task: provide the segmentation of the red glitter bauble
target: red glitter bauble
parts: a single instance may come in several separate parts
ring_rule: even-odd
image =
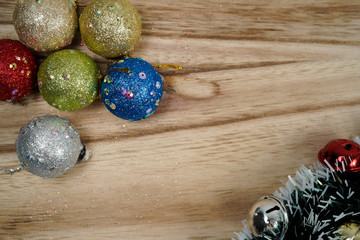
[[[326,166],[335,170],[345,172],[360,172],[360,145],[352,141],[344,139],[337,139],[328,143],[324,148],[319,151],[318,156],[318,160]]]
[[[14,40],[6,39],[1,39],[0,42],[0,101],[14,101],[22,98],[27,95],[31,92],[35,85],[36,79],[37,66],[36,59],[32,52],[28,48],[18,41]]]

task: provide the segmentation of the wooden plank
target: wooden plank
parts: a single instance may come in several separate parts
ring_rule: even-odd
[[[139,44],[132,56],[141,57],[155,65],[167,63],[183,66],[183,70],[160,69],[168,85],[177,91],[172,94],[166,94],[154,115],[140,122],[128,122],[117,118],[108,112],[99,99],[86,109],[74,112],[62,112],[48,105],[37,91],[15,105],[0,101],[0,167],[14,167],[18,165],[14,144],[20,127],[35,116],[55,114],[70,120],[79,131],[82,139],[93,152],[92,158],[57,179],[42,179],[24,171],[11,176],[0,174],[0,239],[168,239],[228,239],[234,236],[232,232],[241,230],[241,224],[253,202],[263,195],[270,194],[281,185],[280,181],[293,174],[302,164],[309,165],[315,162],[318,150],[333,138],[352,138],[360,133],[360,41],[360,2],[355,0],[303,1],[234,1],[230,0],[182,1],[149,1],[137,0],[132,2],[143,17],[143,34]],[[0,0],[0,15],[1,38],[18,39],[10,20],[16,1]],[[109,62],[82,46],[79,33],[70,47],[88,53],[104,71]],[[80,12],[90,0],[79,0]],[[49,53],[38,54],[38,59],[44,59]]]
[[[50,107],[39,94],[33,94],[21,105],[14,105],[2,103],[3,115],[5,119],[13,117],[14,121],[2,123],[4,127],[1,131],[5,134],[10,134],[8,128],[24,125],[35,112],[25,111],[31,104],[36,110],[35,115],[42,115],[48,112],[60,115],[69,119],[79,128],[85,141],[106,140],[109,136],[109,132],[103,130],[102,125],[111,126],[112,134],[122,137],[133,137],[148,135],[180,129],[190,129],[205,126],[213,126],[271,116],[340,106],[357,105],[360,101],[358,93],[360,87],[357,83],[360,75],[358,71],[360,62],[357,60],[330,61],[304,62],[271,66],[258,68],[222,70],[171,76],[166,77],[169,84],[177,90],[177,94],[166,94],[155,114],[145,121],[130,123],[112,116],[107,110],[102,108],[102,104],[99,100],[85,110],[77,111],[85,116],[81,118],[72,112],[61,112]],[[129,134],[123,136],[124,130],[123,124],[129,129]],[[5,139],[6,146],[10,145],[11,141]],[[18,132],[12,131],[12,140]],[[89,124],[95,129],[88,129]],[[352,91],[348,92],[351,85]]]
[[[247,210],[253,202],[262,195],[273,192],[286,175],[294,173],[297,168],[303,164],[309,165],[314,161],[317,152],[330,138],[354,136],[352,130],[360,131],[359,122],[358,106],[354,106],[285,115],[198,129],[191,129],[159,134],[159,136],[144,136],[136,138],[120,139],[115,138],[88,145],[94,152],[93,158],[88,162],[77,166],[70,172],[56,179],[42,179],[25,172],[0,178],[3,193],[1,203],[0,233],[9,236],[36,237],[44,231],[54,237],[71,236],[67,230],[73,231],[81,237],[81,232],[88,228],[94,230],[111,227],[114,232],[125,235],[127,239],[135,239],[127,229],[133,227],[138,229],[137,236],[146,238],[148,229],[152,226],[163,231],[157,232],[159,239],[168,239],[167,235],[162,233],[178,224],[184,234],[177,239],[195,237],[194,226],[207,228],[211,239],[221,239],[221,235],[230,236],[224,231],[232,227],[239,227],[241,218],[246,216]],[[225,228],[212,231],[211,226],[218,221],[224,221]],[[14,153],[3,155],[5,163],[14,162]],[[120,228],[113,227],[120,222]],[[323,120],[331,117],[331,121]],[[194,227],[187,229],[192,223]]]
[[[360,15],[360,4],[358,0],[339,1],[335,0],[303,1],[290,0],[270,1],[246,1],[224,0],[194,1],[190,0],[178,1],[161,0],[157,1],[136,1],[132,2],[142,16],[144,26],[143,35],[168,36],[186,38],[203,38],[249,40],[260,40],[301,42],[345,44],[360,45]],[[13,9],[16,1],[9,1],[2,0],[0,3],[4,10],[0,19],[0,23],[11,23]],[[80,11],[91,0],[79,0]]]

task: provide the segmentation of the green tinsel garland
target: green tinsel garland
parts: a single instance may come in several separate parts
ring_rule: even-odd
[[[273,194],[283,201],[286,207],[289,217],[289,223],[288,228],[284,240],[335,240],[346,239],[339,236],[339,227],[345,223],[351,221],[360,223],[360,172],[353,173],[342,171],[335,171],[326,167],[318,163],[310,168],[303,166],[296,172],[296,176],[293,178],[289,176],[289,180],[285,183],[285,187],[281,188]],[[242,232],[236,233],[238,240],[275,240],[268,237],[256,237],[252,235],[244,220],[244,228]]]

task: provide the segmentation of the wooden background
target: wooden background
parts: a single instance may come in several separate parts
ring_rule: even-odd
[[[83,111],[61,112],[48,105],[36,90],[19,104],[0,102],[0,167],[19,167],[14,144],[20,127],[36,116],[55,114],[68,119],[75,125],[87,146],[95,152],[88,162],[78,165],[65,175],[55,179],[43,179],[25,171],[12,175],[0,174],[0,239],[189,239],[193,240],[212,239],[230,239],[235,231],[239,231],[250,207],[259,197],[274,192],[289,175],[293,175],[301,164],[310,165],[317,160],[317,151],[333,138],[352,138],[360,133],[360,0],[354,0],[279,0],[275,1],[205,0],[130,0],[142,15],[143,32],[140,42],[133,55],[155,64],[176,64],[184,67],[181,71],[160,69],[168,84],[176,90],[176,94],[166,94],[154,115],[143,121],[129,122],[117,118],[108,112],[99,99]],[[12,24],[12,14],[16,0],[0,0],[1,38],[18,39]],[[90,53],[77,36],[71,47],[89,53],[104,70],[107,64],[102,58]],[[79,0],[80,11],[90,0]]]

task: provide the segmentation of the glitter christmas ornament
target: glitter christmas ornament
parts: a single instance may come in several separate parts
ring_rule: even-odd
[[[16,143],[16,150],[21,166],[31,173],[44,178],[51,178],[59,176],[71,169],[75,164],[76,162],[81,161],[85,154],[85,147],[82,143],[79,135],[76,129],[72,126],[68,120],[52,115],[46,115],[48,116],[37,117],[33,119],[21,128]]]
[[[348,222],[339,227],[337,235],[338,238],[336,239],[343,240],[360,240],[360,226],[359,222]]]
[[[318,156],[319,161],[323,164],[328,167],[332,170],[351,172],[360,172],[360,146],[356,143],[352,141],[344,139],[337,139],[328,143],[324,148],[319,151]]]
[[[104,103],[110,112],[119,117],[131,121],[144,119],[154,112],[161,100],[163,93],[163,77],[156,71],[154,67],[145,61],[137,58],[127,58],[114,63],[114,64],[109,67],[103,79],[101,87],[101,96]]]
[[[71,44],[73,38],[78,27],[78,22],[77,17],[75,0],[19,0],[14,11],[13,17],[15,29],[21,41],[29,47],[39,52],[50,51],[55,51]]]
[[[250,228],[251,233],[256,237],[261,237],[266,239],[281,240],[284,238],[289,223],[288,216],[286,209],[281,200],[273,196],[266,196],[258,201],[251,209],[249,215],[248,223]]]
[[[39,68],[38,77],[38,84],[40,92],[46,101],[51,105],[61,110],[67,110],[69,111],[81,109],[92,103],[96,98],[98,94],[98,82],[100,74],[100,70],[94,61],[86,54],[76,50],[66,49],[53,53],[43,61]]]
[[[37,68],[37,65],[35,57],[29,49],[18,41],[7,39],[1,39],[0,42],[0,101],[14,101],[22,98],[27,95],[31,92],[35,85],[35,80]]]
[[[89,49],[97,54],[107,58],[115,58],[123,55],[126,56],[132,51],[139,40],[141,33],[142,26],[141,23],[141,17],[135,8],[130,4],[128,0],[94,0],[84,9],[79,19],[79,22],[82,39]]]

